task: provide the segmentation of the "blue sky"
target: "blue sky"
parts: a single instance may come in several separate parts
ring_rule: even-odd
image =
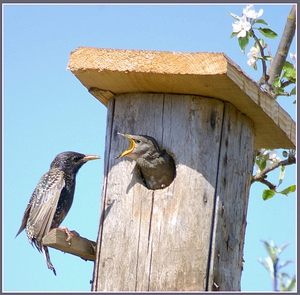
[[[93,263],[50,248],[51,259],[57,271],[56,278],[47,268],[43,256],[28,243],[25,232],[14,238],[19,228],[24,210],[39,179],[47,171],[52,160],[60,152],[70,150],[84,153],[100,155],[102,159],[89,162],[78,172],[74,203],[63,224],[76,231],[86,238],[96,241],[99,222],[105,144],[106,108],[89,93],[67,68],[70,53],[80,46],[119,49],[139,49],[190,52],[224,52],[250,76],[255,80],[259,80],[261,65],[255,71],[247,65],[247,56],[240,51],[236,38],[230,39],[233,19],[228,15],[227,10],[240,16],[245,5],[202,5],[3,5],[3,86],[3,160],[3,193],[3,291],[90,291],[93,272]],[[260,240],[273,239],[278,246],[286,242],[291,242],[281,256],[282,260],[290,259],[296,262],[296,197],[295,192],[287,197],[279,195],[268,201],[263,201],[261,195],[264,185],[254,184],[251,188],[249,203],[244,254],[244,270],[242,276],[242,291],[270,291],[272,287],[269,274],[257,261],[258,256],[264,258],[267,254]],[[255,5],[256,10],[264,9],[263,19],[281,36],[291,5]],[[296,115],[293,98],[278,98],[282,107],[295,119]],[[287,168],[286,176],[282,188],[295,183],[295,165]],[[280,38],[267,41],[274,55]],[[294,275],[296,263],[284,268],[290,275]],[[279,170],[269,175],[270,181],[277,182]],[[295,41],[290,51],[296,53]]]

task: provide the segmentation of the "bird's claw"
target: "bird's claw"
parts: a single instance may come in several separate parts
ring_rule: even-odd
[[[57,228],[61,230],[62,230],[66,233],[67,237],[66,242],[68,242],[69,245],[71,245],[71,242],[72,238],[74,235],[79,237],[80,236],[79,233],[78,233],[74,230],[70,231],[67,227],[63,226]]]

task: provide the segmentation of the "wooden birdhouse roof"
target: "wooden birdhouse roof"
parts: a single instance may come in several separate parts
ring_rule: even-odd
[[[135,50],[121,50],[80,47],[71,53],[69,61],[68,68],[95,97],[106,106],[111,98],[116,94],[137,92],[170,93],[196,95],[213,98],[232,103],[241,113],[249,117],[255,127],[255,148],[290,148],[295,149],[296,143],[296,124],[290,116],[270,95],[265,92],[230,59],[224,53],[210,53],[202,52],[190,53]]]

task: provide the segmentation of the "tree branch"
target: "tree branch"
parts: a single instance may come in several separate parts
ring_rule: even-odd
[[[255,182],[260,182],[267,185],[270,189],[275,189],[276,187],[275,185],[266,180],[267,174],[268,173],[271,171],[272,171],[281,166],[286,166],[297,163],[296,162],[296,158],[294,154],[292,154],[285,160],[281,161],[267,169],[264,170],[257,174],[253,176],[252,175],[251,184]]]
[[[266,87],[269,92],[272,90],[272,86],[275,79],[280,76],[286,58],[295,33],[296,25],[296,5],[293,5],[289,15],[288,15],[286,23],[281,40],[280,41],[278,48],[273,60],[272,59],[271,65],[269,69],[269,81],[268,81],[270,85],[265,85],[268,87]]]
[[[261,179],[263,180],[258,181],[264,184],[269,187],[270,190],[275,190],[276,189],[276,185],[272,183],[265,179]]]

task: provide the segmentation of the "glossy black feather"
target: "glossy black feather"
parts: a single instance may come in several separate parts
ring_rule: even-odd
[[[44,254],[49,269],[53,270],[54,274],[56,274],[55,270],[51,262],[48,250],[46,246],[44,246],[42,241],[43,237],[49,233],[50,229],[58,227],[66,216],[72,204],[74,195],[76,174],[80,168],[86,161],[98,158],[97,156],[89,156],[74,152],[64,152],[57,155],[50,165],[50,170],[42,176],[33,193],[25,210],[20,228],[16,236],[20,234],[25,229],[29,242],[35,245],[38,250]]]

